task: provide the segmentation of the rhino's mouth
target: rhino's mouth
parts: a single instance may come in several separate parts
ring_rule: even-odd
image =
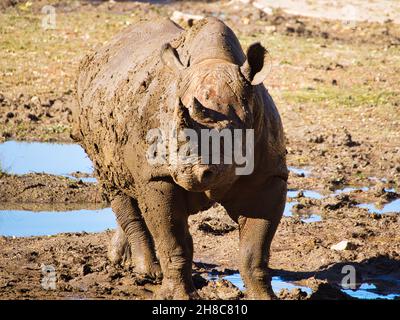
[[[226,184],[230,178],[228,178],[229,174],[232,171],[229,165],[211,165],[195,164],[197,165],[185,166],[178,169],[175,167],[171,174],[175,182],[176,183],[188,191],[197,192],[202,192],[215,189],[217,186],[219,187]]]

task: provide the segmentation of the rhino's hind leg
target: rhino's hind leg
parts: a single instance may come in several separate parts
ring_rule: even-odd
[[[110,244],[108,252],[108,257],[113,264],[124,264],[131,260],[131,249],[127,238],[122,228],[118,225],[112,238]]]
[[[270,252],[270,246],[278,226],[283,213],[286,199],[286,181],[279,178],[273,178],[265,189],[257,195],[264,214],[254,214],[256,215],[246,214],[239,217],[239,230],[240,242],[239,249],[240,265],[239,269],[246,288],[246,296],[251,299],[277,299],[272,289],[271,282],[271,278],[268,267],[268,263]]]
[[[111,202],[112,209],[116,216],[119,227],[117,229],[111,242],[111,247],[109,251],[109,256],[112,262],[120,263],[130,258],[131,255],[137,272],[144,273],[153,277],[161,277],[161,269],[156,255],[152,238],[142,217],[136,201],[128,196],[122,195],[117,195]]]

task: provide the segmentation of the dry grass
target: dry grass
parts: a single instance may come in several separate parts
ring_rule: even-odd
[[[345,121],[350,113],[354,122],[354,113],[359,113],[371,125],[366,127],[360,126],[358,130],[372,130],[379,138],[388,135],[392,138],[399,138],[400,116],[400,50],[398,46],[384,47],[376,44],[343,42],[317,37],[302,37],[290,36],[279,33],[264,33],[244,34],[235,29],[244,47],[256,40],[265,43],[271,54],[271,73],[265,83],[278,103],[284,118],[293,110],[307,110],[302,120],[305,126],[316,120],[311,114],[324,114],[324,119],[317,120],[328,125],[333,121]],[[60,96],[73,90],[74,78],[77,66],[82,56],[91,49],[101,45],[129,23],[133,23],[143,13],[132,11],[118,13],[101,10],[73,10],[69,12],[63,11],[57,13],[57,26],[55,30],[43,30],[41,26],[42,13],[29,7],[24,10],[8,10],[0,15],[0,92],[13,96],[23,93],[39,96],[53,94]],[[159,6],[151,9],[165,15],[169,9]]]

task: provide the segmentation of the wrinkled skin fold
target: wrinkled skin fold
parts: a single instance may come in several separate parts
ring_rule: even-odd
[[[282,125],[278,111],[270,95],[262,83],[268,74],[268,53],[260,43],[251,44],[245,55],[233,31],[222,22],[212,17],[198,22],[188,30],[184,30],[169,20],[143,21],[126,29],[117,35],[105,46],[85,57],[81,63],[77,80],[77,95],[78,105],[74,111],[73,137],[82,145],[93,162],[100,184],[108,195],[119,225],[110,244],[109,257],[115,263],[122,263],[127,260],[132,261],[137,271],[162,278],[162,285],[155,297],[165,299],[193,299],[199,298],[192,281],[193,242],[188,227],[188,216],[211,207],[216,201],[224,206],[231,218],[238,222],[240,231],[239,266],[246,288],[247,298],[273,299],[268,263],[271,243],[282,216],[286,199],[287,180],[286,153]],[[201,129],[230,130],[254,130],[254,167],[249,175],[237,175],[238,163],[224,161],[227,156],[222,146],[221,164],[203,163],[200,156],[184,166],[178,162],[150,163],[146,157],[151,143],[146,138],[149,130],[157,128],[161,132],[170,132],[172,127],[179,131],[190,129],[199,133]],[[238,147],[245,149],[248,140]]]

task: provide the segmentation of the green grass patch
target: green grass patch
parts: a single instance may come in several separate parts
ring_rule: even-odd
[[[33,95],[39,95],[44,93],[61,92],[68,91],[72,86],[77,67],[82,56],[90,50],[110,39],[113,35],[135,19],[128,14],[123,15],[89,12],[56,13],[56,30],[44,30],[41,25],[41,15],[14,11],[0,14],[0,92],[28,92]]]
[[[318,86],[312,89],[307,88],[296,90],[287,90],[282,92],[282,96],[287,102],[295,104],[324,104],[330,107],[350,107],[348,108],[363,106],[382,106],[393,105],[400,100],[400,92],[377,90],[368,90],[368,88],[349,88],[345,89],[338,87]]]

